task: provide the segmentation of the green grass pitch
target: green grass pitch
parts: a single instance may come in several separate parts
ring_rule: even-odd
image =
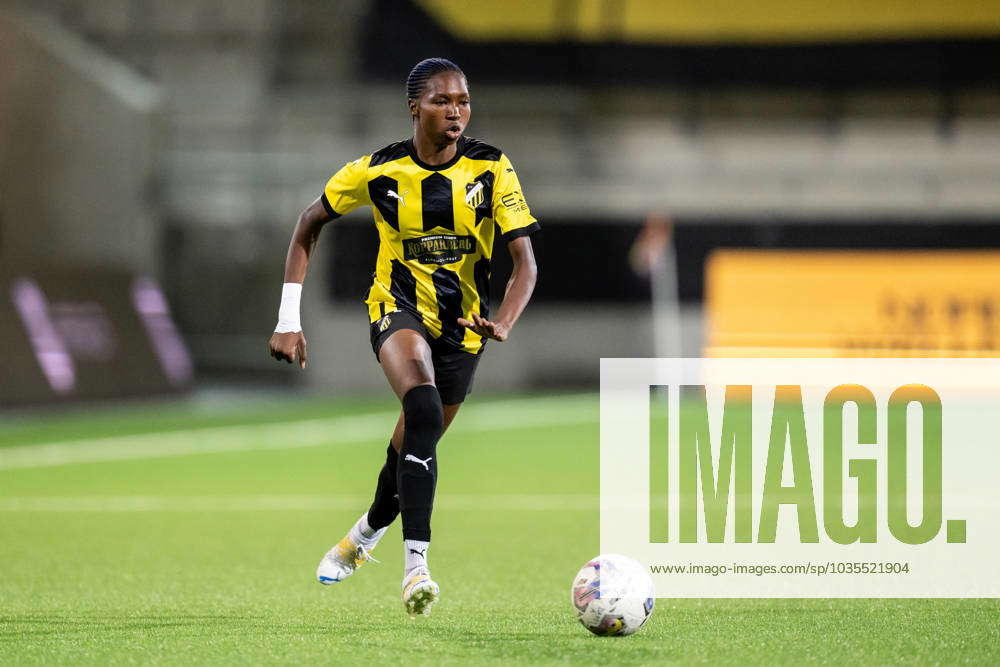
[[[517,402],[475,394],[439,447],[440,477],[430,562],[443,596],[430,618],[407,619],[399,598],[402,556],[398,523],[390,530],[371,562],[345,583],[324,588],[313,580],[317,560],[367,507],[392,423],[392,402],[299,400],[211,410],[182,405],[10,419],[0,424],[0,664],[402,664],[803,664],[997,664],[1000,604],[992,600],[661,600],[642,633],[626,638],[598,638],[583,630],[570,611],[569,583],[578,568],[598,551],[598,432],[596,395]]]

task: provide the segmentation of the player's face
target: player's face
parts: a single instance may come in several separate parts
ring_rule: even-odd
[[[466,81],[462,75],[454,72],[444,72],[429,79],[422,96],[411,104],[411,110],[424,133],[435,143],[454,143],[459,139],[467,126],[471,115],[471,103]]]

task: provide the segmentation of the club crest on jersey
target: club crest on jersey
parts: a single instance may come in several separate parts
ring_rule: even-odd
[[[466,188],[465,203],[469,206],[474,209],[484,202],[484,184],[480,181],[470,183],[466,184]]]
[[[378,326],[378,330],[380,333],[385,331],[389,327],[391,323],[391,319],[389,315],[387,315],[380,319]]]

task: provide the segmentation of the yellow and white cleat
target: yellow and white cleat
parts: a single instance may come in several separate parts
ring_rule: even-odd
[[[326,553],[318,566],[316,575],[318,580],[321,584],[328,585],[341,581],[351,575],[358,568],[369,560],[379,562],[370,555],[370,549],[361,544],[355,543],[348,534],[335,546]]]
[[[420,567],[411,572],[404,580],[402,584],[402,599],[407,612],[411,619],[419,615],[430,615],[432,605],[439,599],[440,591],[438,584],[431,579],[429,572],[426,568]]]

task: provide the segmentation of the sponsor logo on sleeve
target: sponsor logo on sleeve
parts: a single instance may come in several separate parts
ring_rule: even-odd
[[[528,212],[528,207],[520,191],[515,190],[501,197],[502,204],[508,209],[514,212]]]

